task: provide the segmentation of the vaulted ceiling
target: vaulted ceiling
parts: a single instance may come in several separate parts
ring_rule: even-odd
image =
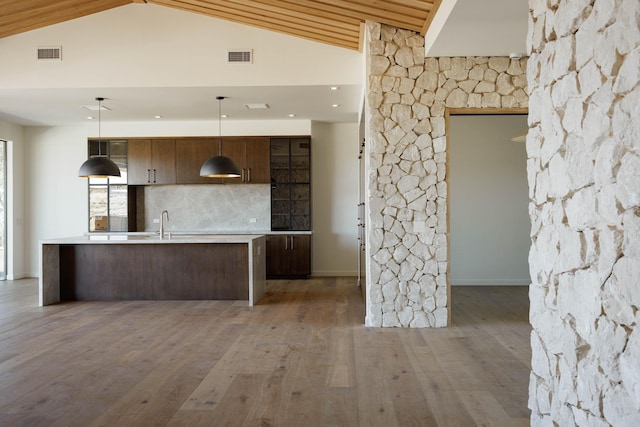
[[[0,38],[59,23],[132,3],[149,3],[201,14],[243,24],[354,50],[360,49],[364,21],[379,22],[425,34],[441,1],[437,0],[19,0],[0,0]]]

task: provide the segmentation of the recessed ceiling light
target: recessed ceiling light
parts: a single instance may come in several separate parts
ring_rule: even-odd
[[[155,119],[161,119],[164,117],[160,115],[155,115],[155,117],[154,115]]]
[[[335,108],[339,107],[341,105],[339,104],[332,104],[332,107]]]
[[[296,115],[294,114],[290,114],[287,116],[292,117],[296,117]]]
[[[222,114],[221,117],[224,118],[228,118],[228,115],[226,114]]]
[[[329,90],[336,91],[340,89],[341,88],[337,86],[333,86],[329,88],[331,89]]]
[[[245,107],[249,109],[268,109],[270,108],[268,104],[262,103],[256,103],[252,104],[245,104]]]
[[[89,120],[93,120],[95,118],[92,116],[87,116],[88,121]]]

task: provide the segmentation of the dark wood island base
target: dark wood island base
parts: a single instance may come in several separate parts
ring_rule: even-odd
[[[263,294],[266,279],[265,260],[265,238],[255,236],[242,242],[218,238],[208,242],[203,238],[196,238],[197,242],[185,239],[136,242],[135,238],[121,242],[116,241],[83,243],[79,242],[42,243],[41,306],[60,301],[160,300],[248,300],[251,306]]]

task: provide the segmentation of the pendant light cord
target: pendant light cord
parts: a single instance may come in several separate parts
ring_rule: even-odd
[[[98,140],[99,152],[99,156],[101,156],[101,99],[98,99],[99,106],[98,110],[99,114],[99,129]]]
[[[223,98],[225,97],[219,96],[217,98],[219,102],[219,156],[222,156],[222,146],[221,123],[221,116],[222,118],[221,109],[221,103]]]
[[[98,137],[98,146],[99,150],[98,157],[102,157],[101,152],[101,111],[102,107],[101,106],[101,102],[105,99],[101,97],[97,97],[96,99],[98,102],[98,117],[99,121],[98,126],[99,130]]]

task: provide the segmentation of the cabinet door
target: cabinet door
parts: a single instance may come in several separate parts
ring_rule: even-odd
[[[177,184],[203,184],[218,183],[219,179],[200,177],[200,170],[204,162],[218,153],[218,142],[211,138],[199,138],[195,139],[190,139],[176,140],[176,180]]]
[[[259,183],[270,183],[270,154],[269,138],[248,138],[245,140],[246,148],[246,163],[245,182],[258,184]]]
[[[272,230],[305,231],[311,229],[311,188],[310,183],[311,177],[310,140],[307,136],[298,138],[274,138],[270,139],[271,191],[271,202]]]
[[[289,268],[288,236],[282,235],[266,235],[267,248],[266,252],[267,274],[268,278],[272,277],[285,276],[288,274]]]
[[[297,277],[307,277],[311,272],[311,236],[307,235],[289,235],[288,250],[290,258],[290,262],[289,275]]]
[[[224,180],[225,183],[236,184],[244,182],[246,178],[246,162],[245,145],[243,139],[238,137],[224,137],[222,144],[222,153],[223,155],[232,159],[241,171],[241,178],[228,178]]]
[[[128,179],[127,183],[130,185],[145,185],[150,183],[151,173],[151,141],[147,139],[128,139]]]
[[[151,155],[152,162],[151,181],[152,184],[176,184],[175,153],[175,140],[171,139],[159,139],[157,140],[152,140]]]

